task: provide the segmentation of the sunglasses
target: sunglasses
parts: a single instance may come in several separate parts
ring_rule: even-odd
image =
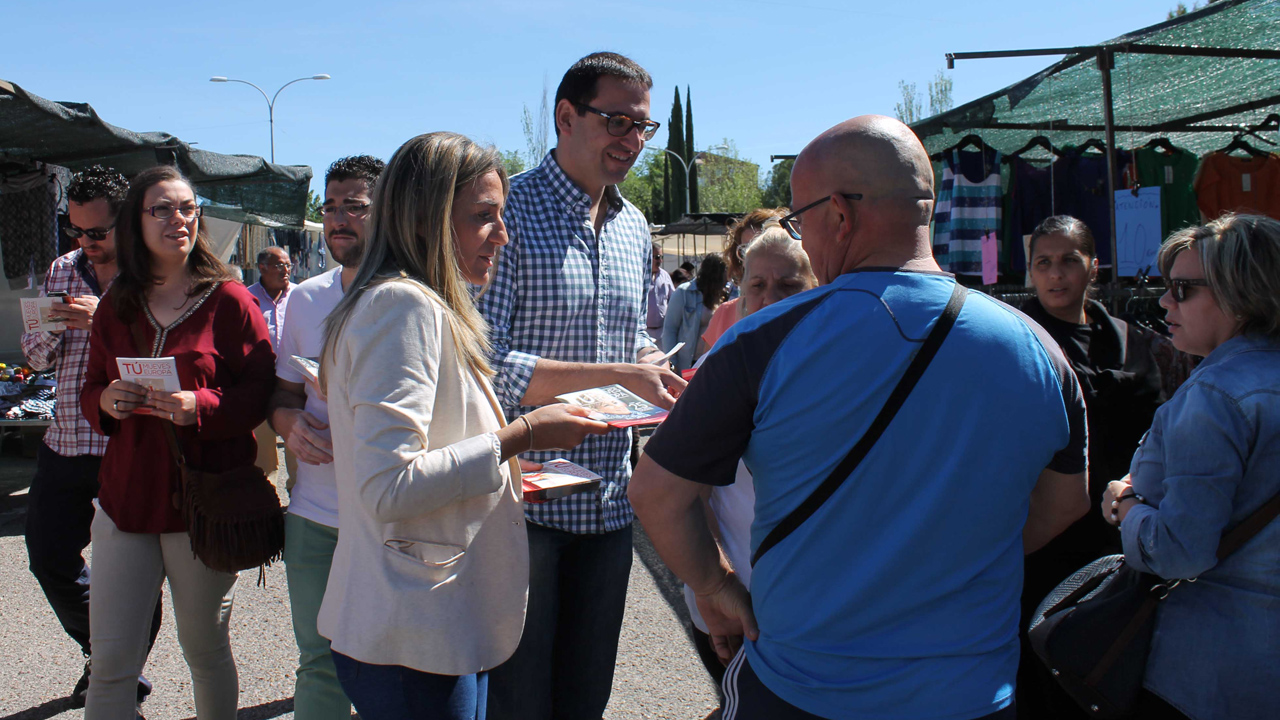
[[[106,228],[91,228],[83,229],[68,223],[64,230],[65,235],[72,239],[78,239],[82,236],[86,236],[95,241],[100,242],[106,239],[115,227],[114,225]]]
[[[785,217],[781,218],[780,223],[787,231],[792,238],[796,240],[801,240],[801,224],[800,215],[809,210],[815,208],[831,199],[830,194],[793,212]],[[841,193],[841,196],[849,200],[861,200],[864,196],[859,193]]]
[[[1204,279],[1170,279],[1166,278],[1164,283],[1167,290],[1175,302],[1181,303],[1186,301],[1188,296],[1189,287],[1208,287],[1208,282]]]
[[[577,107],[600,116],[606,119],[606,129],[609,134],[616,137],[625,137],[634,129],[638,129],[642,139],[646,141],[651,140],[660,126],[660,123],[650,120],[636,120],[625,114],[619,113],[607,113],[582,103],[576,103]]]

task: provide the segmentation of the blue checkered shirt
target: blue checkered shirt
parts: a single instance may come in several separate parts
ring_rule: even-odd
[[[539,166],[514,178],[504,215],[509,237],[489,287],[476,302],[490,326],[496,391],[509,420],[534,408],[520,405],[539,359],[584,363],[634,363],[639,349],[657,345],[645,332],[646,300],[650,285],[651,239],[646,218],[612,186],[605,188],[606,220],[598,237],[590,218],[591,198],[571,182],[550,152]],[[630,473],[631,431],[615,430],[604,436],[590,436],[577,448],[568,452],[529,452],[524,457],[539,462],[562,456],[604,477],[599,491],[526,506],[526,518],[538,524],[578,534],[602,533],[623,528],[631,523],[634,515],[626,494]]]

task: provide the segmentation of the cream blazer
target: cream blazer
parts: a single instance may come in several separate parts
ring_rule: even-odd
[[[319,633],[331,640],[333,650],[366,663],[404,666],[434,674],[461,675],[488,670],[507,660],[516,648],[523,630],[528,590],[528,546],[516,463],[502,463],[495,432],[505,423],[490,384],[461,365],[448,320],[450,311],[425,286],[410,280],[393,280],[368,289],[355,307],[335,348],[326,377],[339,505],[339,537],[318,622]]]

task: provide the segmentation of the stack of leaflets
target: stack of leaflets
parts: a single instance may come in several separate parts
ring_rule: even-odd
[[[175,392],[182,390],[174,357],[146,358],[131,358],[121,357],[116,359],[120,379],[158,391]],[[149,414],[153,408],[145,405],[133,411],[139,414]]]
[[[588,470],[564,459],[555,459],[544,463],[541,471],[522,474],[523,493],[525,502],[540,503],[579,493],[592,492],[599,488],[602,477]]]
[[[288,362],[290,366],[301,374],[308,380],[318,386],[319,380],[319,368],[318,358],[309,358],[295,355],[291,355]]]
[[[557,401],[589,409],[591,419],[602,421],[616,428],[658,424],[667,417],[668,411],[653,405],[619,385],[615,384],[556,396]]]

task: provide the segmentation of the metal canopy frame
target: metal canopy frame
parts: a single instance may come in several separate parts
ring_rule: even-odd
[[[966,127],[966,129],[1040,129],[1071,130],[1088,132],[1102,130],[1107,161],[1107,182],[1111,228],[1110,240],[1113,263],[1111,284],[1113,291],[1119,284],[1118,246],[1115,213],[1115,122],[1111,72],[1115,66],[1116,53],[1206,57],[1235,59],[1280,60],[1280,50],[1245,48],[1157,45],[1138,43],[1116,43],[1093,46],[951,53],[945,54],[948,69],[954,69],[955,60],[986,59],[1054,55],[1073,55],[1054,68],[1055,74],[1091,59],[1096,59],[1102,82],[1104,125],[1068,125],[1048,122],[1043,124],[987,122]],[[1269,125],[1274,118],[1279,125],[1280,118],[1268,117],[1261,126],[1207,126],[1193,124],[1280,104],[1280,94],[1265,98],[1198,114],[1160,124],[1130,128],[1158,132],[1237,132],[1245,134]]]

